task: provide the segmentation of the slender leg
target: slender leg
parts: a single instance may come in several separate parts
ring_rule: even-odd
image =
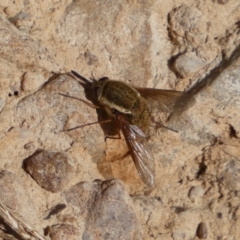
[[[114,121],[114,124],[117,130],[117,136],[116,137],[114,136],[106,136],[105,138],[105,142],[108,138],[111,139],[121,139],[121,137],[118,125],[116,121]]]
[[[121,134],[120,136],[119,127],[117,130],[117,136],[116,137],[114,136],[105,136],[105,141],[108,139],[121,139]]]
[[[91,107],[97,109],[95,108],[100,108],[100,107],[93,104],[89,102],[79,98],[67,95],[61,93],[57,93],[62,96],[71,98],[76,99],[83,102],[84,103]]]
[[[66,130],[62,130],[61,132],[65,132],[74,130],[80,128],[87,126],[94,125],[94,124],[98,124],[107,122],[111,122],[112,120],[113,119],[109,119],[107,120],[99,121],[91,123],[86,124],[72,128]]]
[[[160,126],[165,128],[174,132],[179,132],[176,130],[166,126],[159,122],[154,121],[153,117],[152,119],[151,117],[151,121],[156,124],[156,127],[159,127]]]

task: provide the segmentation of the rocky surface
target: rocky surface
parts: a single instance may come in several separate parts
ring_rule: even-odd
[[[73,176],[74,171],[74,167],[70,163],[69,159],[67,155],[61,152],[51,152],[44,150],[37,150],[33,155],[28,158],[24,160],[24,168],[33,178],[37,182],[39,186],[45,189],[54,193],[61,191],[65,188],[69,181]]]
[[[240,186],[240,121],[240,58],[240,8],[238,0],[225,1],[221,0],[203,1],[184,0],[172,1],[95,1],[77,0],[53,1],[42,2],[28,1],[0,1],[0,179],[0,205],[18,221],[33,226],[35,231],[23,228],[36,239],[113,239],[114,234],[119,239],[215,239],[219,240],[240,239],[240,214],[239,210]],[[79,100],[65,97],[58,93],[86,99],[83,87],[69,73],[72,68],[87,78],[107,76],[137,86],[190,91],[195,98],[195,104],[169,123],[163,124],[179,131],[170,131],[163,128],[156,130],[150,127],[150,138],[148,142],[155,159],[156,183],[154,188],[150,189],[142,183],[131,158],[124,140],[105,138],[114,127],[110,123],[93,125],[69,131],[64,130],[100,120],[102,114]],[[19,235],[8,231],[6,220],[1,209],[0,239],[19,239]],[[49,156],[41,158],[41,165],[31,163],[31,171],[25,171],[26,159],[31,159],[39,148]],[[61,162],[53,153],[59,153]]]
[[[78,183],[64,193],[65,197],[67,203],[75,208],[73,215],[77,213],[78,214],[78,218],[82,223],[82,218],[85,219],[85,226],[82,235],[82,239],[86,240],[89,239],[139,239],[143,239],[141,228],[133,210],[132,201],[129,195],[122,184],[117,180],[109,180],[102,182],[99,180],[92,183]]]

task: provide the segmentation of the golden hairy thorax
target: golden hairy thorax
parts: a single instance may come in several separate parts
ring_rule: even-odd
[[[111,115],[112,110],[116,110],[121,113],[125,114],[131,124],[138,126],[141,130],[145,132],[149,124],[150,120],[150,113],[145,100],[140,94],[137,90],[127,84],[122,82],[104,79],[97,82],[98,88],[99,88],[98,93],[98,100],[100,104],[104,106],[107,112]]]

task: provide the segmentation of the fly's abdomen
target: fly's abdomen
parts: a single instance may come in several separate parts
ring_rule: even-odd
[[[137,126],[145,133],[147,133],[147,130],[150,123],[150,112],[146,102],[144,98],[140,97],[136,100],[136,101],[132,109],[132,113],[131,122],[132,124]]]

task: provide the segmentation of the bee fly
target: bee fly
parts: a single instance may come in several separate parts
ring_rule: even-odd
[[[151,111],[154,107],[161,111],[168,112],[182,111],[186,109],[187,103],[191,97],[187,92],[182,92],[170,90],[165,90],[149,88],[141,88],[133,87],[123,82],[112,80],[106,77],[104,77],[98,80],[93,79],[89,80],[83,77],[75,71],[71,71],[73,75],[82,80],[93,92],[97,103],[95,107],[104,109],[111,118],[112,120],[116,122],[118,127],[122,132],[128,146],[130,153],[138,172],[144,183],[150,187],[154,186],[155,180],[155,169],[154,160],[151,152],[147,145],[147,131],[151,121]],[[91,106],[92,104],[82,99],[78,99]]]

